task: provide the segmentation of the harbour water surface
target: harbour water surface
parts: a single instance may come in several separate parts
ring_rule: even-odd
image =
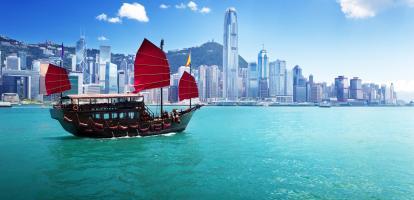
[[[37,107],[18,107],[9,109],[0,109],[0,199],[135,199],[320,199],[414,199],[414,108],[336,107],[327,109],[312,107],[204,107],[195,114],[186,131],[181,133],[144,138],[96,139],[76,138],[65,132],[56,121],[50,119],[48,109]]]

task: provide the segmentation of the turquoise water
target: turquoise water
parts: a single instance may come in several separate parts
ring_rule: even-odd
[[[57,122],[50,119],[47,109],[36,107],[0,109],[0,199],[153,199],[399,199],[414,199],[414,108],[354,108],[280,107],[204,107],[195,114],[186,132],[174,135],[139,138],[111,139],[82,139],[73,137],[64,131]]]

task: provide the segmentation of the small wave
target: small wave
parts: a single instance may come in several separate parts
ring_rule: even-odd
[[[107,140],[111,140],[124,139],[139,138],[143,137],[138,135],[136,136],[128,136],[116,137],[106,138],[102,138],[100,139]]]
[[[172,136],[176,134],[175,132],[170,132],[172,133],[162,134],[162,136],[168,136],[166,137],[171,136]]]

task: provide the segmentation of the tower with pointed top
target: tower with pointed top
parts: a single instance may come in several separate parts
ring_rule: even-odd
[[[239,69],[238,62],[239,64],[238,55],[238,31],[237,14],[235,8],[228,8],[225,13],[224,24],[223,47],[223,98],[233,101],[238,101],[238,75]]]

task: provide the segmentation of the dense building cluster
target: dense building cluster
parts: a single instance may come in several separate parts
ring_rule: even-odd
[[[198,83],[199,91],[199,102],[214,103],[226,102],[230,103],[241,102],[267,102],[284,104],[305,103],[318,103],[324,101],[336,102],[340,104],[365,105],[396,104],[397,100],[393,85],[363,84],[361,79],[355,77],[349,80],[342,75],[335,78],[333,84],[315,82],[312,74],[307,78],[303,75],[301,67],[297,65],[289,69],[285,60],[278,59],[274,61],[270,60],[269,52],[264,47],[259,51],[257,62],[251,62],[245,67],[239,67],[238,42],[238,33],[237,14],[235,8],[230,8],[225,11],[223,38],[223,59],[222,66],[210,65],[193,66],[192,73]],[[3,100],[13,94],[19,98],[40,101],[51,101],[54,97],[47,96],[44,85],[46,71],[49,63],[60,65],[68,70],[72,89],[64,94],[127,93],[133,91],[134,71],[134,55],[125,56],[114,64],[110,46],[100,46],[98,51],[93,54],[87,52],[85,36],[81,36],[76,43],[74,53],[64,52],[64,46],[60,48],[46,43],[35,47],[41,51],[41,56],[28,63],[27,54],[24,50],[4,55],[0,54],[0,90]],[[162,89],[164,102],[178,103],[178,83],[184,71],[190,72],[190,67],[181,65],[176,73],[172,74],[170,87]],[[148,90],[141,92],[147,103],[159,103],[161,95],[161,90]],[[12,45],[6,43],[1,45]]]

